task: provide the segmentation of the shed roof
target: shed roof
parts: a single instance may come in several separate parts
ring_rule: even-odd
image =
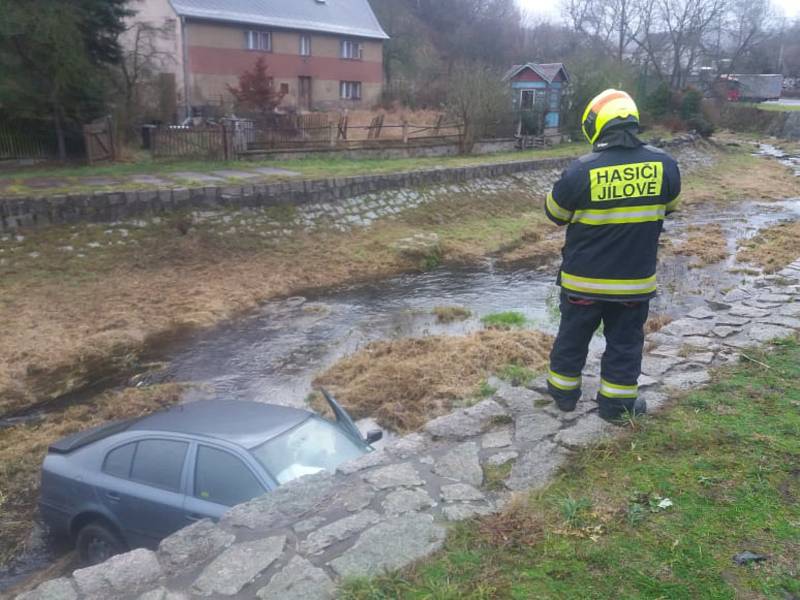
[[[367,0],[170,0],[175,12],[180,16],[221,21],[259,25],[283,28],[334,33],[366,38],[385,39],[389,37],[383,30]]]
[[[569,81],[569,76],[563,63],[534,63],[530,62],[524,64],[514,65],[507,71],[503,78],[505,80],[511,79],[527,68],[532,70],[548,83],[552,83],[559,72],[563,73],[565,81]]]

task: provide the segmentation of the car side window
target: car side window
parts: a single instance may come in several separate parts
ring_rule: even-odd
[[[181,475],[188,444],[189,443],[171,440],[152,439],[138,441],[133,461],[130,478],[136,481],[175,492],[180,492]]]
[[[133,442],[114,449],[107,454],[103,466],[103,471],[108,474],[117,477],[129,479],[132,462],[137,443]]]
[[[266,491],[247,467],[239,458],[227,452],[211,447],[200,445],[198,448],[195,472],[194,493],[195,497],[208,501],[227,506],[233,506],[247,501],[262,494]]]

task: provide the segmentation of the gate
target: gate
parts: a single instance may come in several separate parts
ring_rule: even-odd
[[[111,117],[104,117],[84,126],[83,131],[87,157],[89,164],[106,161],[114,161],[116,156],[114,135]]]

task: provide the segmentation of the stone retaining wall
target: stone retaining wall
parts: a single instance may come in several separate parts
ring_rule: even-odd
[[[234,208],[333,202],[361,195],[394,189],[423,187],[486,178],[493,178],[522,172],[563,168],[572,159],[556,158],[499,163],[388,174],[291,181],[277,183],[219,187],[206,187],[64,195],[35,198],[0,199],[0,232],[11,231],[21,227],[38,227],[54,224],[66,224],[84,221],[95,222],[112,222],[138,217],[193,209],[230,207]]]
[[[107,223],[180,211],[229,208],[267,207],[280,205],[343,204],[345,200],[391,190],[401,190],[443,185],[480,179],[490,179],[527,172],[544,172],[563,169],[573,157],[495,163],[471,166],[423,170],[399,173],[278,182],[278,183],[110,192],[48,196],[35,198],[0,198],[0,233],[55,224],[86,222]],[[674,153],[683,167],[709,166],[713,161],[704,148],[695,145],[699,138],[692,135],[686,135],[659,144]]]
[[[163,540],[157,551],[138,549],[113,558],[104,564],[75,571],[71,577],[48,581],[33,591],[17,596],[18,600],[82,600],[95,599],[179,600],[197,597],[320,600],[333,598],[340,578],[371,575],[403,567],[438,550],[443,544],[449,523],[501,510],[513,492],[536,489],[553,476],[572,450],[614,434],[615,428],[598,417],[594,400],[599,384],[599,355],[592,354],[584,371],[583,398],[574,413],[560,413],[543,394],[543,378],[530,388],[512,386],[493,377],[488,383],[497,390],[492,398],[428,422],[422,431],[393,440],[381,449],[341,466],[336,473],[300,478],[267,495],[231,509],[217,524],[205,519]],[[660,409],[672,393],[699,387],[710,381],[709,369],[738,360],[743,349],[800,332],[800,259],[777,274],[709,299],[707,308],[698,308],[649,337],[639,385],[651,411]],[[498,466],[510,467],[505,478],[487,483],[487,475]]]

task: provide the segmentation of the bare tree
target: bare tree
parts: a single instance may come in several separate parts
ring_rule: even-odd
[[[123,99],[121,127],[127,136],[132,136],[137,121],[143,109],[145,89],[152,84],[158,74],[168,70],[175,62],[174,57],[164,49],[163,41],[174,35],[174,27],[169,22],[159,25],[146,22],[134,22],[120,35],[123,57],[113,77],[114,82]]]

